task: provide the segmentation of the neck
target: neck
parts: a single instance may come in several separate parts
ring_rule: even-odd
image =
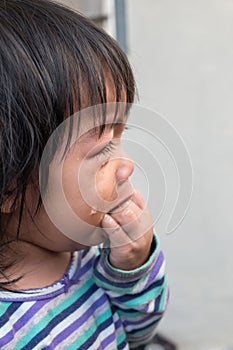
[[[42,288],[50,285],[61,278],[62,278],[66,271],[70,261],[71,256],[71,252],[56,252],[50,251],[27,242],[18,241],[10,243],[8,248],[10,252],[17,252],[17,256],[14,264],[5,270],[5,274],[11,280],[20,279],[12,284],[11,284],[9,289],[15,290],[20,289],[29,289]],[[7,278],[1,278],[0,282],[6,282]]]

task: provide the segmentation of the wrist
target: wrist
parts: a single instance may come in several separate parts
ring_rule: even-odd
[[[155,249],[155,243],[153,239],[149,247],[145,248],[143,251],[136,255],[132,250],[132,252],[128,252],[128,254],[124,254],[124,258],[119,259],[118,255],[114,249],[111,250],[108,256],[108,261],[110,265],[111,266],[116,269],[118,269],[124,271],[129,271],[137,269],[141,267],[148,262],[149,259],[151,255]],[[116,248],[119,249],[121,248]]]

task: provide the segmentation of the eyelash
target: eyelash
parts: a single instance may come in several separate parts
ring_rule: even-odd
[[[96,158],[99,158],[104,156],[106,157],[107,155],[111,155],[116,148],[116,143],[115,145],[113,141],[110,141],[104,148],[95,155]],[[130,127],[129,126],[125,126],[124,131],[126,131],[130,129]]]
[[[110,155],[115,150],[116,146],[111,140],[99,153],[95,155],[95,157],[99,158],[98,157]]]

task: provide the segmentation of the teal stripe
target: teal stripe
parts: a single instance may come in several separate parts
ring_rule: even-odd
[[[12,303],[13,302],[0,302],[0,314],[1,316],[5,313],[8,308]]]
[[[125,332],[121,332],[118,336],[117,334],[116,341],[117,339],[117,345],[118,345],[124,341],[126,340],[126,336]]]
[[[16,349],[19,350],[32,340],[41,330],[45,329],[51,320],[61,313],[67,308],[71,305],[87,291],[93,283],[92,280],[87,280],[87,282],[81,287],[77,290],[60,304],[55,307],[50,311],[52,312],[47,312],[45,316],[36,324],[31,329],[24,337],[20,339],[16,345]]]
[[[102,248],[98,247],[97,247],[95,251],[95,256],[98,257],[101,255],[101,250],[100,249]]]
[[[127,312],[127,310],[123,310],[119,309],[118,311],[117,309],[117,314],[118,312],[119,316],[123,316],[128,318],[126,319],[134,318],[142,315],[142,313],[137,311],[133,312]]]
[[[160,294],[162,289],[163,289],[163,285],[158,287],[157,287],[153,289],[138,297],[133,298],[132,300],[124,301],[123,302],[125,306],[130,307],[134,307],[138,308],[138,305],[142,305],[147,303],[154,299],[156,297]]]
[[[107,310],[96,319],[95,318],[95,323],[93,322],[84,332],[79,338],[69,345],[70,346],[65,347],[65,350],[67,350],[80,349],[83,344],[84,343],[94,334],[97,329],[98,325],[99,325],[112,315],[110,309],[107,309]]]
[[[122,293],[120,294],[131,293],[134,288],[135,290],[135,285],[134,285],[131,287],[125,288],[123,282],[121,287],[114,286],[113,284],[104,282],[98,278],[99,277],[94,276],[94,280],[98,286],[99,286],[107,290],[116,291]],[[145,274],[137,281],[137,285],[145,280],[148,276],[149,275]]]

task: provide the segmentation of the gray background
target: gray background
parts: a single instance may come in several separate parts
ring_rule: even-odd
[[[182,136],[191,155],[194,174],[194,189],[190,209],[184,221],[171,236],[160,235],[167,260],[167,268],[171,291],[170,305],[159,330],[179,344],[181,350],[206,350],[233,343],[233,256],[232,252],[233,236],[233,199],[233,114],[233,1],[225,0],[146,0],[142,2],[138,0],[127,0],[128,16],[128,34],[129,56],[136,75],[140,94],[140,103],[161,112],[174,126]]]
[[[157,111],[166,117],[182,136],[191,156],[194,175],[194,190],[190,208],[183,222],[171,236],[158,231],[167,260],[167,269],[171,293],[170,304],[164,319],[159,327],[159,331],[177,343],[180,350],[212,350],[233,342],[233,276],[232,272],[233,260],[232,248],[233,240],[233,186],[233,116],[233,0],[143,0],[126,0],[128,54],[136,76],[140,97],[140,103]],[[84,1],[66,0],[77,8],[79,3],[83,6]],[[88,11],[97,3],[93,0],[88,0]]]

